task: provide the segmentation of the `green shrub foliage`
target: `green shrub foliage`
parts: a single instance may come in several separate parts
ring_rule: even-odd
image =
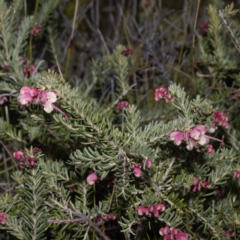
[[[239,31],[235,19],[231,18],[238,13],[231,4],[221,11],[212,5],[207,6],[209,21],[206,26],[206,32],[197,36],[193,54],[185,56],[182,48],[178,59],[180,64],[173,68],[178,72],[182,72],[192,80],[186,84],[174,71],[166,73],[163,65],[173,65],[172,61],[161,63],[161,57],[154,55],[146,57],[138,48],[129,49],[118,43],[111,50],[96,25],[96,33],[100,34],[104,54],[92,60],[84,81],[68,73],[74,35],[80,16],[79,3],[85,10],[81,12],[84,19],[88,8],[95,9],[83,1],[76,1],[71,37],[62,52],[60,39],[61,32],[58,22],[64,14],[62,1],[36,1],[34,13],[27,8],[27,1],[15,0],[11,2],[0,0],[0,60],[1,64],[0,85],[1,116],[0,120],[1,168],[0,223],[0,235],[1,239],[88,239],[168,239],[169,233],[176,239],[237,239],[240,234],[240,202],[239,189],[240,185],[239,140],[239,86],[240,82],[239,65]],[[138,69],[145,64],[148,68],[158,58],[158,65],[162,70],[162,75],[157,72],[148,73],[146,69],[142,83],[136,76],[142,74]],[[118,34],[127,31],[127,27],[117,23],[119,30]],[[185,63],[194,65],[187,71]],[[44,43],[44,54],[39,50]],[[148,65],[149,58],[156,59]],[[87,25],[80,25],[83,29]]]

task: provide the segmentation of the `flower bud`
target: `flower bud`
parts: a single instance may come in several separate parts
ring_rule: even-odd
[[[147,209],[143,206],[138,206],[137,211],[138,211],[138,215],[141,216],[145,214],[146,210]]]
[[[151,159],[147,159],[146,162],[146,167],[149,169],[151,169],[152,165],[152,160]]]
[[[133,170],[133,172],[136,178],[137,177],[138,178],[142,176],[142,171],[139,167],[135,167]]]
[[[89,185],[93,185],[98,179],[98,175],[97,177],[96,173],[94,173],[90,174],[87,178],[87,182]]]

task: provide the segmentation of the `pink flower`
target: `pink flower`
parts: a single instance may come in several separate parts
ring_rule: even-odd
[[[24,168],[34,168],[36,163],[41,155],[41,149],[37,148],[30,149],[32,150],[20,150],[16,152],[13,153],[14,158],[18,160],[19,160],[19,167],[23,169]]]
[[[20,90],[20,94],[23,94],[28,93],[30,95],[31,90],[32,88],[28,86],[23,86]]]
[[[24,151],[22,150],[18,150],[20,151],[13,152],[13,155],[16,160],[20,160],[24,154]]]
[[[202,184],[204,188],[208,188],[210,186],[210,182],[206,181],[202,183]]]
[[[89,185],[93,185],[98,179],[98,175],[97,177],[96,173],[94,173],[90,174],[87,178],[87,182]]]
[[[170,229],[167,225],[166,227],[162,228],[159,229],[159,234],[162,236],[166,235],[170,233]]]
[[[175,240],[174,236],[175,235],[171,233],[169,234],[164,236],[164,240]]]
[[[42,107],[43,105],[45,111],[48,113],[52,112],[53,110],[54,109],[61,113],[65,118],[66,119],[68,119],[68,117],[63,111],[53,104],[51,104],[57,101],[57,97],[56,93],[52,92],[47,92],[44,90],[40,91],[36,88],[32,88],[28,86],[23,86],[20,91],[20,94],[17,99],[22,105],[26,105],[30,102],[32,102],[35,104],[42,104]]]
[[[5,225],[6,223],[6,214],[4,212],[0,212],[0,223],[1,225]]]
[[[188,234],[187,234],[183,232],[180,232],[175,235],[176,240],[188,240],[189,239]]]
[[[190,131],[190,137],[197,141],[200,145],[204,145],[208,143],[209,141],[209,137],[205,135],[205,134],[207,130],[205,126],[203,125],[198,125],[196,126],[192,129]]]
[[[37,88],[31,88],[30,93],[31,96],[33,97],[37,97],[39,92]]]
[[[138,215],[141,216],[143,216],[145,214],[146,210],[147,209],[143,206],[138,206],[137,211],[138,211]]]
[[[193,186],[193,192],[195,192],[199,190],[200,190],[200,179],[199,178],[195,178],[193,184],[194,188]]]
[[[45,111],[48,113],[52,112],[54,108],[54,106],[55,105],[51,104],[57,101],[57,97],[55,93],[53,92],[47,92],[44,90],[42,91],[40,91],[39,96],[40,102],[41,102],[43,106]]]
[[[30,101],[31,103],[33,99],[29,93],[26,93],[19,95],[17,99],[19,103],[20,101],[21,105],[27,105]]]
[[[138,167],[134,167],[133,172],[136,178],[137,177],[138,178],[142,176],[142,170]]]
[[[204,22],[200,25],[200,29],[204,32],[208,32],[209,28],[209,27],[208,23]]]
[[[177,228],[173,228],[171,232],[173,235],[177,235],[179,231],[178,230]]]
[[[9,66],[5,65],[3,66],[2,67],[3,71],[5,72],[9,72],[10,69]]]
[[[2,105],[6,102],[8,101],[7,97],[3,96],[0,96],[0,105]]]
[[[239,180],[240,176],[240,171],[234,171],[234,177],[238,178]]]
[[[150,213],[148,208],[145,208],[145,215],[147,216],[151,216],[151,213]]]
[[[168,103],[169,101],[173,101],[174,99],[173,97],[169,92],[168,88],[162,87],[158,88],[156,88],[155,91],[155,100],[158,101],[161,99],[165,99],[165,102]]]
[[[149,208],[148,206],[149,212],[153,212],[154,210],[154,205],[150,205]]]
[[[29,77],[30,76],[30,72],[32,74],[34,71],[35,73],[36,67],[33,65],[30,66],[32,67],[28,66],[24,67],[23,72],[25,77]]]
[[[115,220],[116,219],[116,215],[112,213],[108,215],[109,220]]]
[[[127,101],[122,101],[118,102],[118,103],[116,107],[118,110],[124,110],[128,108],[129,106],[129,102]]]
[[[157,218],[159,215],[159,211],[155,209],[153,211],[154,218],[155,216]]]
[[[208,144],[206,151],[210,156],[215,152],[215,150],[211,144]]]
[[[22,105],[27,105],[28,103],[33,101],[36,96],[37,98],[38,94],[38,89],[36,88],[32,88],[28,86],[23,86],[20,90],[20,94],[17,99]]]
[[[35,36],[40,32],[41,28],[39,24],[35,24],[37,25],[31,30],[31,35]]]
[[[198,144],[203,145],[205,145],[209,143],[209,141],[210,141],[208,136],[204,135],[203,136],[202,135],[198,141]]]
[[[169,134],[169,136],[170,140],[174,141],[174,144],[178,146],[181,144],[184,138],[184,134],[183,133],[179,131],[176,131]]]
[[[162,87],[158,88],[156,88],[155,91],[155,100],[158,101],[161,99],[163,99],[168,93],[168,88]]]
[[[146,162],[146,167],[150,169],[151,169],[152,165],[152,160],[151,159],[147,159]]]
[[[214,120],[213,125],[214,128],[218,126],[221,126],[227,129],[228,129],[229,125],[228,121],[228,117],[222,112],[217,110],[217,111],[214,112],[214,118],[215,116]]]
[[[28,94],[32,97],[33,97],[33,98],[38,96],[38,89],[36,88],[32,88],[28,86],[24,86],[20,89],[20,93],[21,95]]]
[[[194,139],[195,140],[200,140],[201,136],[204,136],[205,132],[206,134],[206,130],[205,126],[201,125],[198,125],[196,126],[190,130],[190,137]]]
[[[194,139],[190,138],[186,141],[187,145],[186,147],[189,151],[193,150],[194,146],[197,150],[198,152],[198,147],[196,141]]]
[[[121,54],[125,56],[129,56],[132,55],[133,51],[132,50],[128,48],[128,49],[122,51]]]
[[[161,203],[157,204],[154,206],[156,210],[158,210],[160,212],[164,212],[166,208],[167,207],[163,204],[159,204]]]

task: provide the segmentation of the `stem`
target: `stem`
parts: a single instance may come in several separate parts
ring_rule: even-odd
[[[68,116],[59,108],[53,104],[52,103],[52,107],[63,115],[66,120],[68,120]]]

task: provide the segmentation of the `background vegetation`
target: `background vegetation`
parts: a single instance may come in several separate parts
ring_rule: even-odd
[[[240,50],[238,1],[231,5],[232,1],[208,0],[159,1],[151,0],[72,0],[0,1],[0,106],[1,184],[0,220],[2,239],[161,239],[159,229],[168,226],[172,229],[178,228],[194,239],[238,239],[240,218],[239,200],[240,148],[239,102],[240,94],[239,54]],[[174,131],[191,131],[197,125],[211,125],[218,110],[228,117],[229,128],[220,124],[212,136],[225,143],[212,142],[215,152],[209,157],[204,146],[189,152],[184,145],[176,146],[168,137]],[[58,99],[56,105],[65,115],[55,109],[51,114],[44,112],[42,104],[22,106],[17,98],[23,85],[57,93]],[[149,206],[159,203],[165,204],[167,211],[157,218],[142,217],[136,209],[140,206]],[[39,159],[36,168],[22,169],[14,154],[20,149],[28,149],[27,155]],[[172,104],[164,101],[155,101],[155,88],[166,87],[175,100]],[[94,186],[87,185],[86,178],[93,172],[98,175],[98,180]],[[129,111],[115,108],[120,101],[130,102]],[[144,173],[139,180],[131,169],[140,167]],[[146,168],[146,159],[153,161],[152,171]],[[39,155],[33,147],[41,148],[43,155]],[[207,181],[210,185],[205,187]]]

